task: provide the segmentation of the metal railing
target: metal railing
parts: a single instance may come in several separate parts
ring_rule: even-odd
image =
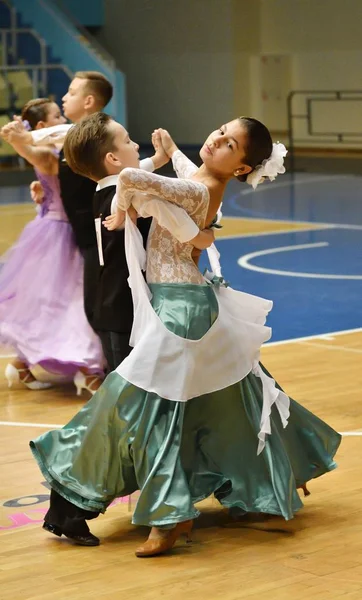
[[[10,14],[10,28],[12,32],[16,29],[17,25],[17,14],[15,9],[11,2],[8,0],[1,0],[1,4],[3,4],[8,7]],[[11,46],[13,51],[16,52],[16,34],[12,33],[12,39]]]
[[[27,34],[34,38],[39,43],[40,53],[40,65],[46,65],[47,59],[47,46],[44,40],[35,30],[28,28],[13,28],[9,29],[5,28],[0,28],[0,37],[2,49],[2,61],[4,66],[8,66],[7,61],[9,49],[14,60],[18,60],[17,51],[17,36],[23,34]],[[42,83],[44,91],[47,89],[46,72],[44,69],[42,75],[43,78]],[[8,47],[8,37],[9,33],[11,37],[11,43]]]
[[[61,64],[45,64],[43,65],[37,64],[35,65],[16,65],[0,66],[0,74],[6,75],[7,72],[14,72],[18,71],[21,72],[25,71],[27,72],[31,72],[32,89],[33,97],[35,98],[40,96],[38,95],[47,94],[48,90],[43,88],[43,79],[42,75],[44,72],[46,73],[51,70],[61,70],[71,79],[73,78],[73,74],[71,70],[66,66]]]
[[[76,36],[78,41],[83,47],[98,63],[100,68],[112,69],[116,68],[115,60],[95,38],[80,24],[76,21],[70,11],[62,4],[57,0],[38,0],[39,5],[55,20],[59,28],[65,31],[72,37]]]
[[[108,109],[120,122],[126,123],[125,76],[118,68],[115,60],[95,38],[79,24],[64,6],[57,0],[12,0],[0,0],[0,4],[4,4],[10,8],[10,27],[12,31],[10,39],[8,33],[1,34],[4,45],[8,44],[8,48],[3,48],[3,58],[7,57],[8,50],[10,49],[15,62],[17,58],[17,42],[19,34],[26,31],[34,35],[45,50],[42,56],[46,58],[43,65],[46,69],[40,70],[44,92],[48,93],[47,69],[52,67],[45,64],[47,59],[46,48],[50,46],[55,55],[61,57],[62,64],[55,67],[65,69],[64,64],[68,64],[71,68],[69,72],[88,70],[95,70],[103,72],[113,85],[113,96]],[[24,30],[17,26],[17,6],[24,21],[33,23],[33,28]],[[24,65],[27,71],[35,65]],[[57,32],[57,35],[52,36],[53,30]],[[33,86],[38,88],[37,81]],[[36,74],[32,74],[34,79]]]
[[[334,132],[324,131],[316,131],[314,126],[312,109],[314,103],[322,101],[331,101],[335,102],[352,101],[362,101],[362,90],[342,90],[338,91],[328,90],[294,90],[289,93],[287,100],[288,125],[289,145],[288,149],[290,164],[290,169],[293,173],[295,169],[295,154],[296,144],[323,144],[327,141],[337,144],[351,144],[355,143],[362,144],[362,132],[354,132],[338,131]],[[306,124],[307,137],[296,137],[295,130],[296,121],[304,121]],[[299,104],[303,104],[302,109],[295,107],[295,100],[299,98]]]

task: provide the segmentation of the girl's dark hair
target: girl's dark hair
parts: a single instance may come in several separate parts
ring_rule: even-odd
[[[245,157],[243,162],[254,169],[264,161],[270,157],[272,152],[273,146],[272,139],[269,131],[266,126],[256,119],[249,117],[239,117],[239,120],[242,126],[246,129],[248,141],[245,150]],[[241,175],[236,178],[240,181],[245,182],[247,178],[247,175]]]
[[[23,108],[21,115],[22,120],[28,121],[31,129],[35,129],[35,128],[39,121],[46,121],[48,114],[49,108],[53,101],[48,98],[39,98],[28,101]]]

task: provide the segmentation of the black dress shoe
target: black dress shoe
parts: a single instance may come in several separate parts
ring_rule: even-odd
[[[88,534],[84,535],[77,535],[71,532],[63,531],[63,535],[75,542],[76,544],[84,546],[96,546],[100,545],[100,539],[95,536],[89,532]]]
[[[58,526],[50,523],[46,521],[45,520],[42,527],[47,531],[59,537],[61,537],[62,533],[62,529]]]
[[[50,523],[45,521],[43,525],[43,529],[59,537],[63,535],[74,542],[79,545],[86,546],[96,546],[100,545],[100,540],[90,532],[86,533],[83,535],[78,535],[72,532],[62,530],[59,526]]]

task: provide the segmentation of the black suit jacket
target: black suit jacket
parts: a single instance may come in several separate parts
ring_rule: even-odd
[[[96,239],[92,206],[93,198],[97,184],[89,179],[73,172],[63,159],[63,153],[60,153],[59,164],[59,177],[62,202],[75,236],[76,244],[82,252],[86,249],[96,245]]]
[[[127,281],[129,274],[125,255],[124,230],[114,231],[108,231],[102,224],[102,245],[104,266],[100,266],[97,252],[85,254],[86,267],[85,272],[85,297],[87,305],[86,310],[87,314],[91,315],[91,326],[97,331],[113,331],[123,333],[130,333],[133,321],[133,306],[131,292]],[[113,185],[102,189],[94,194],[93,203],[93,228],[95,218],[101,218],[101,222],[111,214],[111,204],[117,187]],[[152,219],[140,219],[136,222],[142,235],[145,246]]]

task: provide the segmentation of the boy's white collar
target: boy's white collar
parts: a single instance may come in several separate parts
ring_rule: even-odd
[[[99,191],[107,187],[114,186],[118,185],[117,184],[118,179],[118,175],[111,175],[105,177],[98,181],[96,191]]]

